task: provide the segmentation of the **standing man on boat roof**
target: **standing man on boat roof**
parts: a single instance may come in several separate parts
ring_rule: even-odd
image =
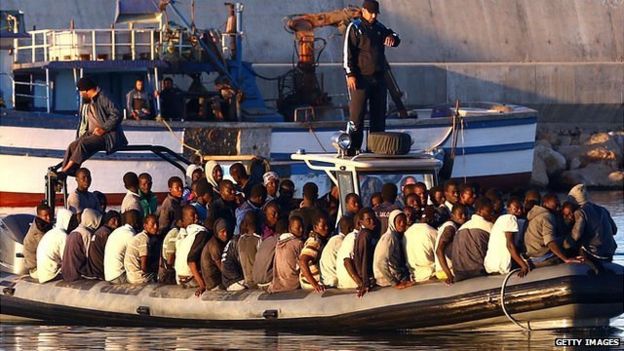
[[[61,170],[58,175],[58,179],[63,179],[68,175],[73,176],[83,163],[99,151],[113,152],[118,148],[128,144],[127,140],[121,127],[122,117],[119,110],[111,100],[104,94],[93,80],[87,77],[83,77],[78,81],[77,86],[83,101],[80,112],[80,122],[78,132],[78,138],[69,145],[64,157]]]
[[[375,0],[364,0],[362,7],[362,17],[354,20],[348,26],[345,34],[344,51],[344,66],[347,78],[347,87],[350,94],[350,102],[349,107],[350,119],[355,125],[355,131],[350,149],[348,151],[348,155],[355,155],[359,150],[362,144],[363,138],[364,118],[366,110],[366,104],[368,100],[370,113],[370,132],[385,132],[386,103],[387,99],[387,87],[385,79],[385,71],[389,68],[385,56],[385,46],[396,47],[400,44],[400,37],[393,31],[376,20],[379,13],[379,3]]]

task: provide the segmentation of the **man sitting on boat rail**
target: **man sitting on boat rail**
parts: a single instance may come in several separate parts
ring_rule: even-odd
[[[78,138],[69,145],[65,154],[61,170],[57,175],[59,180],[63,180],[68,175],[73,176],[82,163],[99,151],[113,152],[117,149],[128,144],[121,125],[122,117],[119,110],[111,100],[104,94],[93,80],[87,77],[83,77],[77,83],[77,87],[83,100],[80,112],[80,122],[78,132]]]

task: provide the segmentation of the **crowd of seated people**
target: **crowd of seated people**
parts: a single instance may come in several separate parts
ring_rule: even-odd
[[[399,189],[396,184],[386,183],[363,204],[359,194],[346,194],[341,218],[336,218],[340,192],[334,187],[324,197],[319,197],[317,184],[309,182],[302,187],[303,199],[294,199],[295,185],[272,170],[257,179],[249,174],[241,163],[230,166],[233,181],[223,178],[224,172],[218,163],[212,161],[203,166],[190,166],[185,181],[178,177],[167,178],[169,192],[161,203],[151,190],[152,176],[127,172],[122,180],[127,191],[120,211],[106,210],[105,198],[90,191],[91,173],[84,167],[76,172],[77,188],[69,195],[67,209],[59,209],[54,217],[49,207],[39,205],[36,217],[24,241],[24,254],[30,275],[41,283],[59,279],[70,282],[82,279],[105,280],[112,284],[176,284],[195,290],[197,297],[207,290],[241,291],[247,289],[261,289],[274,293],[305,289],[321,292],[328,288],[356,289],[359,297],[376,286],[401,289],[426,282],[441,281],[449,285],[459,281],[490,274],[507,274],[516,268],[522,278],[535,268],[563,263],[591,262],[595,264],[611,261],[616,248],[614,236],[618,231],[608,211],[590,201],[584,185],[580,184],[571,189],[563,205],[556,194],[530,190],[520,194],[503,194],[495,189],[484,191],[475,185],[449,180],[443,186],[430,188],[412,178]]]

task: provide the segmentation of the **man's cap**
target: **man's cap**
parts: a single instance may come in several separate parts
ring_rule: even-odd
[[[379,2],[375,0],[364,0],[362,6],[362,8],[366,9],[368,12],[373,13],[379,13]]]
[[[269,172],[264,173],[263,177],[263,181],[264,185],[266,185],[273,179],[275,179],[279,181],[279,177],[277,173],[273,171],[269,171]]]
[[[91,78],[87,77],[82,77],[77,83],[77,87],[79,91],[87,91],[92,89],[96,89],[97,85]]]

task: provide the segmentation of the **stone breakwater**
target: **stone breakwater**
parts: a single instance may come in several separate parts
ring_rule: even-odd
[[[543,188],[568,188],[579,183],[583,183],[591,187],[600,188],[611,188],[622,189],[624,185],[623,157],[624,143],[624,128],[607,132],[588,132],[580,128],[566,129],[540,128],[537,134],[531,183],[535,186]]]

